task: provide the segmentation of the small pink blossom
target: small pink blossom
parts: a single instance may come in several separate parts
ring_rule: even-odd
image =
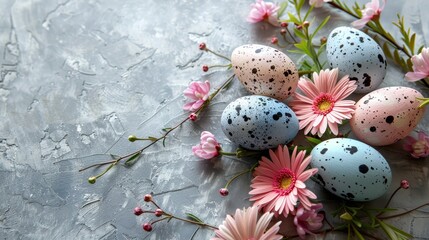
[[[314,234],[313,231],[315,231],[319,229],[323,226],[323,222],[322,224],[324,218],[323,214],[318,213],[318,210],[322,209],[322,204],[318,203],[320,204],[315,204],[311,206],[311,208],[307,210],[303,206],[299,206],[296,212],[296,214],[294,218],[294,224],[296,227],[297,232],[301,239],[305,239],[305,235],[308,233],[309,234]]]
[[[386,1],[387,0],[382,0],[382,4],[381,6],[379,0],[372,0],[372,1],[366,4],[364,9],[362,11],[361,9],[362,15],[361,19],[355,21],[351,23],[352,26],[358,29],[360,29],[364,27],[369,21],[378,19],[381,13],[384,8]]]
[[[408,81],[414,82],[424,78],[429,77],[429,48],[423,48],[420,54],[412,56],[411,60],[413,65],[413,72],[408,72],[405,76]]]
[[[188,110],[192,112],[198,110],[209,97],[210,85],[209,81],[206,80],[203,84],[203,82],[191,82],[191,83],[187,89],[183,92],[185,96],[194,101],[185,104],[183,108],[183,109]]]
[[[408,136],[404,139],[405,143],[403,145],[403,149],[408,152],[415,158],[420,158],[429,156],[429,135],[423,132],[418,132],[417,140],[415,137]]]
[[[404,179],[405,180],[401,180],[400,187],[404,189],[408,189],[409,187],[409,182],[408,181]]]
[[[192,147],[192,150],[194,154],[198,157],[205,159],[210,159],[219,155],[219,152],[221,148],[220,145],[213,134],[207,131],[202,131],[201,136],[200,140],[201,140],[200,144]]]
[[[326,2],[330,2],[333,0],[309,0],[309,4],[312,5],[317,8],[322,7],[323,3]]]
[[[277,12],[280,7],[275,4],[271,2],[265,2],[262,0],[256,0],[256,3],[251,4],[251,8],[252,8],[247,18],[247,21],[251,23],[255,23],[263,21],[267,21],[271,24],[275,26],[279,25],[277,17]]]

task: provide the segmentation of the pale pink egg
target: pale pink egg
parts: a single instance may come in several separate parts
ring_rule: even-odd
[[[423,97],[421,93],[411,88],[410,87],[389,87],[383,88],[370,92],[359,100],[356,104],[356,110],[353,117],[350,121],[352,130],[359,140],[373,146],[383,146],[391,144],[407,136],[416,126],[422,118],[424,114],[424,108],[418,108],[420,102],[416,99]]]
[[[248,91],[254,94],[268,96],[279,100],[283,100],[290,96],[296,90],[299,78],[298,71],[295,65],[287,55],[280,51],[274,48],[262,45],[252,44],[248,44],[236,48],[231,55],[231,61],[233,70],[239,80]]]

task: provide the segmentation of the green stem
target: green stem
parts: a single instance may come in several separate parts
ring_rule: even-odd
[[[398,187],[392,194],[389,199],[386,203],[384,207],[384,209],[386,209],[390,203],[393,198],[396,194],[402,187]],[[381,216],[381,215],[385,212],[380,212],[380,213],[375,216],[377,217]]]
[[[231,61],[230,58],[229,58],[225,56],[220,54],[213,51],[208,48],[204,49],[208,52],[209,52],[217,56],[225,59],[229,61]]]
[[[222,155],[229,156],[235,156],[238,154],[235,152],[228,152],[220,151],[218,152]]]
[[[397,214],[384,217],[379,217],[378,219],[382,220],[387,219],[399,217],[410,213],[423,207],[428,206],[429,206],[429,203],[424,203],[426,204],[423,204],[410,210],[406,211],[402,213]]]
[[[211,65],[207,67],[212,68],[221,68],[225,67],[228,68],[232,67],[232,64],[225,64],[223,65]]]
[[[235,175],[230,179],[227,182],[224,188],[228,189],[228,186],[236,179],[241,176],[245,174],[253,171],[255,167],[259,164],[257,163],[255,164],[250,168],[240,172]]]
[[[197,225],[203,227],[207,227],[218,230],[218,227],[213,226],[209,224],[202,222],[200,222],[183,218],[179,217],[166,213],[163,214],[167,216],[166,218],[170,218],[178,220],[189,223]],[[165,218],[161,219],[159,220],[165,220]]]
[[[182,125],[187,121],[190,119],[188,115],[188,117],[184,119],[179,123],[173,127],[168,129],[161,137],[157,138],[151,139],[152,142],[144,147],[138,150],[126,155],[119,157],[116,159],[109,161],[93,164],[89,166],[83,168],[78,171],[81,172],[90,168],[102,166],[110,164],[109,168],[108,166],[101,174],[90,178],[94,178],[96,179],[102,176],[114,166],[122,160],[125,159],[129,158],[135,155],[136,154],[140,154],[145,150],[155,144],[162,139],[164,139],[165,140],[168,135]],[[197,114],[204,110],[209,104],[210,101],[217,96],[218,93],[223,89],[233,80],[235,75],[232,75],[231,77],[226,80],[223,84],[210,95],[208,100],[198,109],[194,112]]]

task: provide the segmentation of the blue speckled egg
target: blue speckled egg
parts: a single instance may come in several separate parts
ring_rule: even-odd
[[[239,98],[229,104],[224,110],[221,117],[221,127],[226,136],[233,142],[244,148],[252,150],[262,150],[272,148],[282,144],[286,144],[292,140],[297,134],[299,129],[298,120],[294,112],[285,104],[273,98],[257,95],[252,95]]]
[[[318,173],[316,176],[318,182],[328,191],[338,196],[347,200],[358,201],[368,201],[376,199],[386,193],[390,185],[392,176],[390,166],[381,154],[377,150],[366,144],[356,140],[348,138],[333,138],[320,143],[311,151],[311,166],[319,169]]]
[[[357,80],[358,87],[355,92],[360,93],[367,93],[376,89],[382,82],[386,74],[387,61],[381,47],[370,37],[366,34],[356,29],[348,27],[338,27],[333,30],[328,37],[326,50],[328,62],[332,68],[338,68],[340,76],[349,75],[350,80]]]

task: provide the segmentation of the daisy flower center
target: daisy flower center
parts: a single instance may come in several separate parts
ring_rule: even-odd
[[[278,175],[275,180],[274,185],[277,189],[277,192],[281,195],[286,195],[290,193],[293,189],[296,181],[296,177],[294,173],[289,169],[287,168],[283,168],[278,174]]]
[[[321,114],[325,115],[331,112],[333,108],[335,102],[333,98],[329,95],[325,94],[323,94],[314,99],[312,108],[315,114]]]

